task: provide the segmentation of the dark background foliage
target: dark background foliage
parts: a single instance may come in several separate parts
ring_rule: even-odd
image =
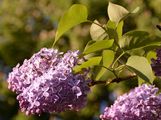
[[[8,74],[17,63],[22,64],[23,60],[31,57],[33,53],[34,53],[43,47],[51,47],[54,40],[55,32],[60,18],[63,14],[72,4],[79,3],[84,4],[87,6],[89,13],[88,19],[93,20],[98,19],[101,23],[105,23],[108,19],[107,14],[107,10],[108,0],[11,0],[0,0],[0,120],[72,120],[97,120],[100,113],[106,105],[110,105],[118,95],[128,91],[132,87],[136,86],[136,81],[124,82],[117,84],[113,84],[109,86],[105,86],[99,85],[91,88],[91,92],[88,97],[88,103],[86,107],[82,110],[78,112],[66,112],[58,114],[45,114],[40,116],[27,116],[19,111],[18,103],[16,100],[16,95],[8,90],[6,80]],[[138,6],[140,7],[139,13],[129,17],[125,20],[124,32],[135,29],[144,30],[156,35],[161,36],[161,32],[155,28],[156,24],[160,24],[161,18],[161,6],[160,8],[161,1],[159,0],[151,1],[153,0],[113,0],[112,2],[123,6],[129,10],[132,10]],[[57,48],[61,51],[66,51],[70,49],[78,49],[83,50],[86,43],[91,39],[89,34],[89,30],[90,24],[85,23],[75,27],[71,30],[61,37],[60,41],[56,44],[56,48]]]

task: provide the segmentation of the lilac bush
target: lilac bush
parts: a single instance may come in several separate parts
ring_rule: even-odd
[[[111,107],[106,107],[104,113],[99,117],[103,120],[161,120],[161,94],[157,95],[156,95],[158,91],[158,88],[154,87],[155,86],[143,84],[142,86],[137,87],[129,92],[128,94],[125,94],[119,97],[118,98]]]
[[[157,59],[152,59],[152,66],[146,58],[149,51],[157,48],[161,43],[158,39],[160,37],[151,37],[147,31],[134,30],[124,33],[123,26],[123,20],[128,16],[140,10],[137,8],[132,11],[129,11],[123,7],[110,2],[107,10],[109,19],[107,23],[102,24],[97,21],[92,21],[88,20],[88,14],[87,9],[84,5],[78,4],[73,5],[60,19],[57,30],[55,34],[55,40],[52,47],[56,44],[62,35],[70,29],[79,24],[85,22],[91,23],[90,32],[92,40],[88,42],[81,55],[79,57],[79,51],[68,51],[67,53],[59,52],[58,50],[52,49],[42,48],[39,52],[34,54],[30,59],[24,61],[22,65],[18,64],[9,75],[8,80],[8,88],[17,94],[17,99],[19,103],[21,110],[27,114],[27,115],[36,114],[58,112],[56,113],[72,110],[78,111],[86,105],[88,92],[90,91],[90,87],[99,84],[109,85],[114,82],[118,83],[125,80],[135,80],[131,78],[136,78],[140,84],[139,77],[146,82],[153,84],[154,78],[152,68],[154,71],[156,76],[161,76],[161,49],[157,51]],[[105,112],[99,117],[103,120],[161,120],[161,94],[156,95],[159,89],[151,85],[145,84],[136,88],[129,93],[121,96],[117,99],[111,107],[106,107]],[[93,66],[94,68],[91,72],[92,81],[87,76],[88,72],[86,70]],[[105,77],[109,77],[105,81]]]
[[[32,56],[29,60],[25,60],[21,66],[18,64],[9,75],[8,81],[8,85],[9,89],[10,89],[18,94],[17,99],[19,102],[20,107],[22,111],[26,113],[27,115],[32,114],[40,114],[43,112],[60,112],[68,110],[78,110],[86,105],[86,101],[87,93],[89,92],[88,81],[85,75],[86,74],[74,74],[72,70],[72,68],[76,65],[79,60],[78,55],[79,55],[79,51],[69,51],[63,55],[63,53],[59,52],[58,51],[58,50],[43,48],[37,53]]]

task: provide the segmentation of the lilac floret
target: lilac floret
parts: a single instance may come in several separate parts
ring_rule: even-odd
[[[55,65],[58,64],[59,60],[58,56],[60,53],[59,54],[57,50],[42,48],[39,52],[35,54],[28,60],[24,60],[23,65],[18,64],[17,66],[13,68],[13,71],[9,74],[8,83],[8,88],[17,93],[21,93],[22,92],[29,86],[31,85],[34,80],[43,75],[48,69],[52,67],[54,69],[55,69]]]
[[[79,60],[78,58],[79,52],[80,51],[69,51],[63,55],[64,54],[57,51],[58,50],[43,48],[37,53],[32,56],[29,60],[25,60],[23,64],[21,66],[17,65],[9,75],[8,81],[8,85],[9,89],[10,89],[18,94],[17,99],[19,102],[20,107],[22,111],[26,113],[27,115],[34,114],[39,114],[39,115],[44,112],[62,112],[68,110],[76,110],[76,111],[82,108],[86,105],[86,101],[87,94],[89,91],[88,83],[89,81],[85,74],[74,74],[72,70],[72,68],[76,65]]]
[[[158,88],[154,87],[155,86],[143,84],[142,86],[137,87],[129,92],[128,94],[125,94],[119,97],[118,98],[111,107],[106,107],[103,114],[100,115],[101,120],[161,120],[161,94],[157,95],[156,95],[158,91]]]

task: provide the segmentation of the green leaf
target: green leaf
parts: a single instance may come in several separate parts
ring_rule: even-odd
[[[88,47],[94,43],[96,42],[91,40],[89,41],[88,42],[85,47],[84,50],[88,48]]]
[[[85,68],[87,68],[97,65],[99,65],[101,61],[102,57],[93,57],[91,58],[85,62],[84,62],[80,65],[78,65],[73,68],[74,72],[78,72]]]
[[[130,13],[134,14],[138,12],[140,9],[140,7],[137,7],[132,11]]]
[[[117,27],[116,23],[110,20],[108,20],[107,24],[107,28],[114,29]]]
[[[118,26],[117,24],[117,29],[116,29],[118,36],[119,39],[121,39],[123,31],[123,27],[124,23],[122,20],[121,22],[119,22]]]
[[[158,58],[156,56],[156,52],[152,51],[148,52],[148,53],[146,57],[149,62],[150,64],[151,62],[152,57],[154,59]]]
[[[129,68],[134,72],[141,78],[146,81],[150,83],[152,83],[154,79],[154,77],[151,66],[148,61],[145,57],[136,56],[132,56],[128,58],[128,60],[126,64],[128,67]]]
[[[109,67],[110,67],[110,66],[112,63],[114,59],[114,52],[111,50],[105,50],[104,49],[103,53],[102,57],[103,55],[103,58],[102,62],[103,60],[103,65],[105,68],[104,68],[102,67],[98,74],[97,73],[96,80],[99,80],[104,74],[107,70],[108,69],[105,69]]]
[[[134,49],[130,51],[126,51],[128,54],[133,55],[140,56],[144,56],[145,54],[145,50],[143,49]]]
[[[117,41],[118,40],[118,36],[116,31],[116,27],[117,27],[116,23],[111,21],[110,19],[109,22],[108,20],[106,27],[107,25],[107,33],[109,37],[109,39],[113,39]]]
[[[71,28],[78,24],[79,24],[83,22],[87,21],[87,17],[88,15],[86,6],[80,4],[76,4],[72,6],[71,6],[69,10],[62,16],[58,25],[58,27],[55,38],[54,45],[62,35]]]
[[[115,40],[111,39],[109,40],[107,40],[97,41],[89,46],[84,50],[83,54],[87,54],[100,50],[109,48],[113,45],[113,41]]]
[[[90,33],[92,40],[102,40],[107,37],[107,34],[105,30],[101,27],[99,25],[101,25],[96,19],[93,24],[92,22],[92,24],[90,28]],[[98,24],[98,25],[97,25],[97,24]]]
[[[128,13],[129,15],[129,11],[128,11],[123,7],[119,5],[114,4],[110,2],[109,1],[108,10],[107,8],[108,15],[110,20],[114,22],[119,23],[121,19],[123,19]]]
[[[134,50],[139,49],[145,48],[151,46],[160,45],[161,43],[161,41],[159,37],[150,37],[148,32],[142,31],[131,31],[123,35],[122,39],[120,39],[119,43],[120,47],[126,51]]]
[[[138,78],[138,85],[142,85],[142,84],[146,83],[146,81],[139,77]]]

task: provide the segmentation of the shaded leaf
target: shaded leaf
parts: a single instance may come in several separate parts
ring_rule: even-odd
[[[138,78],[138,85],[142,85],[142,84],[146,83],[146,81],[139,77]]]
[[[102,57],[93,57],[91,58],[85,62],[84,62],[80,65],[78,65],[73,68],[74,72],[78,72],[85,68],[87,68],[97,65],[99,65],[101,61]]]
[[[102,58],[103,56],[103,61],[102,59],[103,63],[103,66],[108,67],[106,68],[110,67],[110,66],[112,63],[114,59],[114,52],[111,50],[104,50],[103,53]],[[107,70],[107,69],[102,67],[98,74],[97,73],[96,80],[99,80],[104,74]]]
[[[132,56],[128,58],[128,60],[126,64],[128,67],[129,68],[134,72],[141,78],[146,81],[152,83],[154,79],[154,77],[151,66],[148,61],[145,57],[136,56]]]
[[[101,25],[96,19],[93,24],[92,22],[92,24],[90,28],[90,33],[92,40],[102,40],[107,37],[107,34],[105,30],[101,27],[99,25]],[[98,24],[98,25],[97,25],[97,24]]]
[[[110,48],[112,45],[114,40],[112,39],[108,40],[97,41],[89,46],[87,47],[86,48],[83,53],[83,54],[87,54],[100,50]]]
[[[117,41],[118,40],[118,36],[116,31],[116,27],[117,27],[116,23],[111,21],[110,19],[107,23],[107,31],[109,38],[109,39],[113,39]]]
[[[126,51],[128,54],[133,55],[140,56],[144,56],[145,54],[145,50],[141,48],[142,49],[134,49],[130,51]]]
[[[150,46],[159,45],[161,44],[161,41],[159,37],[149,37],[149,33],[144,31],[131,31],[123,35],[122,39],[120,39],[119,43],[120,47],[124,49],[126,51],[134,50],[148,47]]]
[[[58,28],[56,34],[54,43],[56,43],[59,38],[67,31],[71,28],[78,24],[82,23],[83,22],[87,21],[87,17],[88,15],[86,6],[80,4],[76,4],[72,6],[71,6],[69,10],[62,16],[58,25]]]

